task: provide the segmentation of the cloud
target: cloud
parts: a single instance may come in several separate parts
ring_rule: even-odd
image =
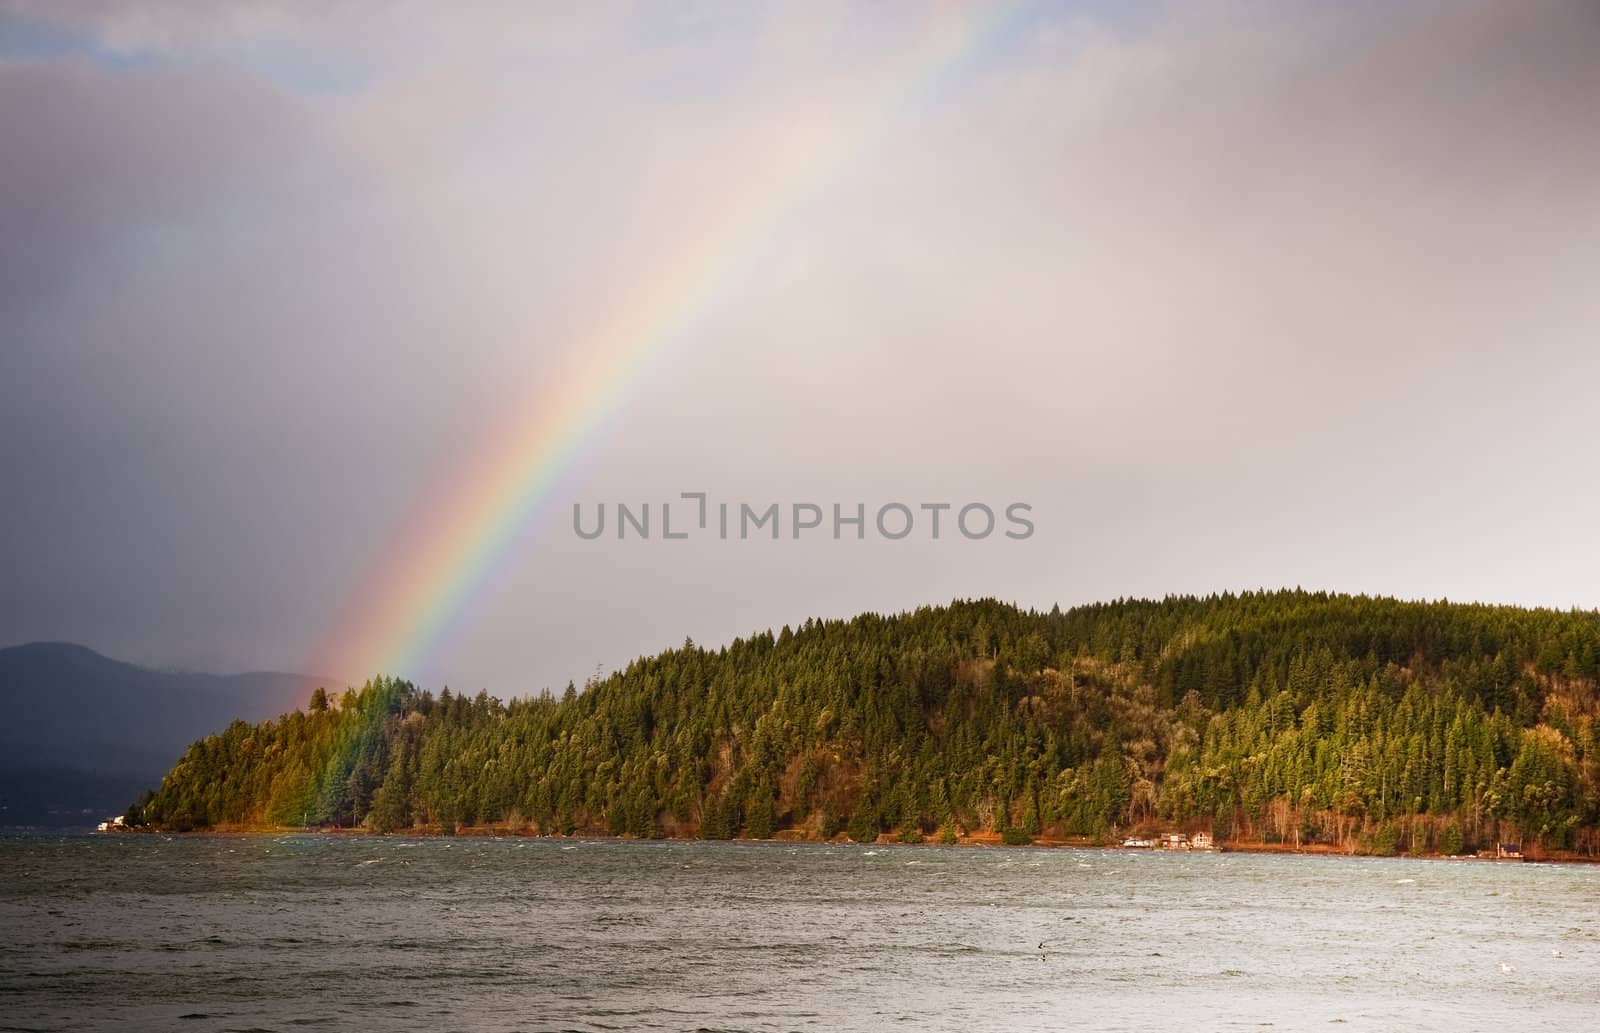
[[[1581,480],[1599,304],[1587,284],[1600,257],[1600,142],[1590,110],[1600,91],[1600,19],[1591,4],[1187,5],[1099,15],[1040,7],[1002,24],[980,8],[963,17],[1009,29],[858,139],[861,114],[908,81],[937,26],[856,7],[747,8],[728,20],[695,8],[511,6],[457,19],[430,5],[340,5],[312,20],[290,5],[7,5],[13,45],[0,48],[0,301],[10,337],[0,363],[0,459],[15,500],[0,517],[9,578],[0,599],[0,639],[72,637],[134,659],[227,666],[293,666],[411,510],[436,504],[494,427],[593,342],[595,328],[639,289],[673,276],[737,198],[781,207],[743,265],[729,261],[692,329],[591,442],[561,499],[650,500],[698,488],[758,500],[1025,497],[1037,504],[1041,532],[1022,549],[634,547],[612,542],[576,549],[562,519],[529,530],[420,676],[523,692],[691,635],[710,642],[771,623],[990,592],[1041,606],[1124,594],[1285,584],[1589,605],[1600,561],[1589,534],[1600,500]],[[776,198],[770,175],[811,144],[851,139],[837,177]]]

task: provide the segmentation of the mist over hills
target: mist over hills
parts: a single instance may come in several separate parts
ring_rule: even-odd
[[[38,824],[65,825],[88,824],[119,811],[133,793],[168,769],[190,742],[223,729],[233,720],[262,721],[301,706],[323,679],[278,672],[255,672],[233,675],[160,671],[106,657],[82,645],[58,642],[38,642],[0,649],[0,703],[9,717],[0,726],[0,825]]]

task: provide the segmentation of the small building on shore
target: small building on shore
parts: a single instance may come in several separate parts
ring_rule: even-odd
[[[1522,848],[1520,843],[1497,843],[1496,859],[1523,860],[1523,855]]]
[[[1212,834],[1202,831],[1194,834],[1189,840],[1189,848],[1197,850],[1211,850],[1215,849]]]
[[[121,830],[126,827],[123,814],[117,816],[98,823],[97,832],[108,832]]]

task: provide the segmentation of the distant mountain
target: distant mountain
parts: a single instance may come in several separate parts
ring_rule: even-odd
[[[275,717],[304,703],[323,680],[295,674],[264,672],[230,675],[158,671],[111,659],[78,644],[41,642],[0,649],[0,704],[7,719],[0,723],[0,825],[37,824],[62,825],[88,824],[115,813],[139,790],[156,783],[190,742],[221,730],[236,718],[254,722]]]

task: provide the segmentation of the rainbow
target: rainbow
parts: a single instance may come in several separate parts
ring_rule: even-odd
[[[619,299],[607,321],[593,331],[562,374],[545,380],[486,433],[467,465],[442,476],[405,520],[328,627],[304,669],[337,673],[342,677],[368,670],[418,673],[522,531],[549,505],[555,487],[602,425],[661,358],[688,340],[697,324],[780,239],[786,226],[861,161],[895,124],[959,84],[963,75],[1010,38],[1025,21],[1013,5],[940,18],[924,32],[911,56],[888,68],[850,117],[787,150],[779,164],[724,206],[721,221],[689,242],[655,276],[645,277]]]

